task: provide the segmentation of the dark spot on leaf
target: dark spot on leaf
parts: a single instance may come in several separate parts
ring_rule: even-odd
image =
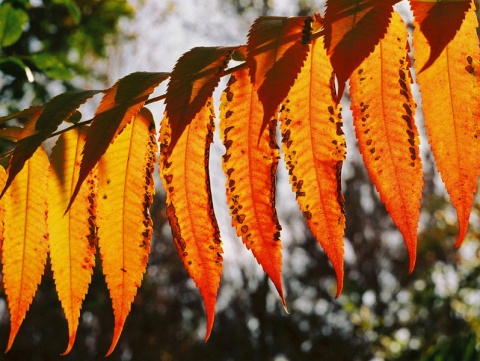
[[[368,139],[370,140],[367,140],[366,145],[370,146],[372,143],[372,139]]]
[[[334,110],[333,106],[328,106],[328,110],[331,115],[334,115]]]
[[[312,218],[312,213],[309,211],[304,211],[303,214],[304,218],[308,220],[311,220]]]
[[[231,92],[227,92],[226,97],[228,101],[232,101],[233,100],[234,94]]]
[[[240,231],[244,234],[248,232],[248,227],[247,225],[243,225],[240,230],[242,230]]]
[[[225,118],[227,119],[232,116],[233,112],[233,111],[228,110],[225,114]]]
[[[375,153],[375,147],[373,147],[370,149],[370,153],[373,154]]]
[[[237,215],[236,219],[239,224],[240,222],[240,224],[244,222],[245,218],[245,214],[239,214],[241,215]]]
[[[465,68],[465,69],[469,74],[474,75],[475,73],[475,71],[472,65],[467,65]]]

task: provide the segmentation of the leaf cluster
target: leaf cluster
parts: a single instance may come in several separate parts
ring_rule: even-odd
[[[412,271],[415,265],[423,181],[411,68],[407,26],[392,6],[398,1],[371,0],[355,1],[327,1],[326,14],[300,17],[260,17],[252,24],[246,45],[227,47],[196,47],[181,56],[171,73],[132,73],[105,90],[73,91],[58,95],[42,106],[33,107],[0,119],[1,124],[16,118],[26,119],[24,128],[7,127],[1,134],[16,142],[3,178],[2,200],[4,281],[11,317],[10,348],[37,288],[49,250],[59,297],[69,325],[68,353],[74,342],[80,308],[89,283],[97,241],[116,322],[109,354],[115,347],[146,266],[150,244],[152,222],[149,213],[153,190],[153,174],[157,144],[151,115],[143,106],[164,99],[166,105],[160,128],[160,177],[166,193],[166,209],[176,246],[182,262],[199,289],[207,311],[207,340],[213,327],[216,299],[222,272],[222,247],[212,199],[209,165],[216,117],[212,94],[222,76],[230,76],[221,97],[219,128],[225,151],[223,158],[228,206],[236,232],[271,279],[286,307],[282,283],[281,227],[275,208],[275,177],[280,153],[276,135],[278,125],[282,134],[281,145],[292,188],[310,230],[331,261],[337,278],[337,297],[341,292],[343,281],[343,240],[346,217],[341,184],[342,167],[346,150],[340,101],[348,79],[356,136],[368,173],[388,212],[405,239]],[[458,247],[465,238],[480,171],[479,143],[480,127],[480,59],[474,3],[470,1],[410,1],[415,18],[413,42],[416,77],[422,95],[424,120],[433,155],[459,219]],[[93,118],[56,131],[64,122],[77,116],[78,107],[100,92],[104,95]],[[41,145],[46,139],[62,133],[49,159]],[[169,78],[166,95],[150,99],[155,87]],[[241,63],[231,68],[232,58]],[[447,26],[442,19],[452,17]]]

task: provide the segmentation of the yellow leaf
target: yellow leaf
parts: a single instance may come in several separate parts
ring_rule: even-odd
[[[426,129],[436,164],[444,182],[452,203],[456,210],[459,223],[459,232],[456,245],[460,246],[468,230],[469,218],[480,172],[480,145],[479,141],[480,133],[480,57],[478,37],[476,30],[478,23],[473,2],[460,28],[453,39],[448,43],[433,63],[418,74],[417,79],[420,86]],[[414,56],[417,69],[423,69],[426,63],[430,61],[429,45],[427,40],[416,23],[413,35]]]
[[[270,126],[262,130],[263,117],[262,112],[262,105],[254,88],[251,83],[247,68],[242,68],[233,73],[227,86],[222,95],[221,118],[221,133],[227,153],[223,156],[223,168],[227,178],[227,198],[233,225],[247,248],[251,250],[256,259],[273,282],[285,307],[285,302],[282,286],[282,260],[280,236],[281,227],[278,220],[275,208],[275,176],[278,163],[279,153],[275,138],[276,119],[270,121]]]
[[[167,196],[166,205],[173,236],[177,249],[185,267],[199,289],[205,305],[207,318],[207,326],[206,339],[209,338],[213,326],[217,291],[219,287],[222,270],[222,250],[218,226],[214,213],[211,195],[209,173],[209,153],[210,145],[213,139],[214,117],[212,101],[209,97],[206,104],[186,126],[173,147],[171,143],[171,134],[185,125],[171,122],[167,115],[162,119],[160,141],[161,146],[160,159],[160,174]]]
[[[13,180],[4,197],[5,212],[4,223],[4,238],[2,247],[3,279],[10,312],[10,320],[11,330],[6,350],[9,350],[30,306],[44,271],[48,248],[48,238],[46,218],[47,214],[47,188],[49,161],[45,151],[40,147],[26,163],[23,168]]]
[[[312,233],[323,248],[331,261],[337,277],[337,296],[341,293],[343,281],[343,240],[345,221],[340,176],[345,153],[345,140],[342,129],[341,110],[337,105],[330,85],[333,73],[322,39],[318,38],[311,46],[311,50],[296,82],[290,91],[285,101],[281,116],[282,148],[293,189],[303,214]]]
[[[357,139],[368,172],[380,195],[392,219],[404,237],[410,257],[410,273],[415,265],[417,242],[417,231],[420,214],[420,202],[423,184],[422,166],[420,157],[418,132],[414,120],[416,105],[411,94],[407,42],[408,35],[405,24],[398,13],[394,12],[385,36],[376,46],[374,50],[352,74],[350,80],[353,116]]]
[[[48,193],[49,201],[48,226],[50,242],[50,256],[57,292],[68,323],[69,337],[68,346],[64,354],[70,351],[74,342],[79,322],[80,310],[91,280],[92,270],[95,263],[96,223],[95,225],[96,178],[91,174],[83,184],[78,195],[69,212],[65,212],[78,177],[81,153],[85,140],[87,128],[83,126],[82,130],[73,129],[61,135],[52,151]]]
[[[101,158],[98,164],[98,179],[97,220],[99,244],[103,270],[112,301],[115,321],[113,340],[107,355],[113,352],[122,331],[126,318],[130,311],[132,302],[141,283],[147,264],[152,232],[152,222],[149,214],[149,210],[154,192],[152,173],[156,159],[155,155],[157,147],[155,136],[155,129],[152,114],[144,107],[123,130]]]

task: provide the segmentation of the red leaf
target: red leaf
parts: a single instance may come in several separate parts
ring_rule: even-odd
[[[258,93],[259,100],[263,106],[263,120],[261,131],[265,130],[274,114],[278,111],[278,107],[294,83],[307,55],[308,48],[307,43],[310,30],[311,17],[260,17],[253,24],[248,35],[247,54],[246,64],[250,70],[251,81],[254,88]]]

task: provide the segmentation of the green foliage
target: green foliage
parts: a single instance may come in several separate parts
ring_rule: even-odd
[[[19,110],[16,102],[29,93],[34,97],[33,102],[44,102],[52,96],[46,88],[50,80],[59,80],[66,91],[73,88],[70,82],[77,74],[87,78],[96,79],[101,77],[90,68],[91,61],[105,56],[107,47],[115,37],[119,37],[118,20],[122,17],[131,16],[133,12],[127,0],[107,0],[103,1],[91,0],[47,0],[38,5],[25,0],[5,0],[0,5],[0,73],[3,81],[0,85],[0,109],[7,108],[9,112]]]

